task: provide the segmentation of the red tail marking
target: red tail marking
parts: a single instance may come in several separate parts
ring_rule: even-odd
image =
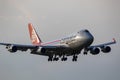
[[[28,26],[30,37],[31,40],[33,45],[41,45],[41,40],[38,35],[34,28],[33,27],[31,23],[29,23]]]

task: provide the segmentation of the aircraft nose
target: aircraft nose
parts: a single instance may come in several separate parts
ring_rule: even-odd
[[[92,34],[87,30],[84,30],[82,34],[82,36],[83,36],[85,41],[90,45],[94,40],[94,38]]]
[[[78,32],[80,35],[80,37],[81,35],[83,39],[86,43],[91,44],[94,40],[94,38],[92,34],[86,29],[84,30],[82,30]]]
[[[89,44],[91,44],[94,40],[94,38],[92,34],[91,33],[87,33],[87,36],[86,37]]]

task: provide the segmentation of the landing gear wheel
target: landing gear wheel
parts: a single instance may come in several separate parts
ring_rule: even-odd
[[[48,61],[52,61],[52,58],[48,58]]]
[[[64,58],[64,61],[68,60],[67,59],[67,58],[68,57]]]
[[[67,61],[67,58],[61,58],[61,61]]]
[[[77,58],[73,58],[75,59],[72,59],[72,61],[77,61]]]
[[[48,61],[52,61],[53,60],[53,56],[49,56]]]
[[[83,52],[84,55],[87,55],[87,52]]]
[[[67,59],[67,57],[63,56],[61,59],[61,61],[66,61]]]
[[[74,54],[72,61],[77,61],[78,56],[75,56]]]
[[[53,61],[58,61],[59,59],[60,58],[57,57],[53,58]]]
[[[64,61],[64,58],[61,58],[61,61]]]

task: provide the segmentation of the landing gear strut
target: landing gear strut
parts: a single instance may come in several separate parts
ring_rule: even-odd
[[[53,60],[53,56],[49,56],[48,61],[52,61]]]
[[[61,61],[66,61],[67,59],[68,58],[63,55],[63,58],[62,56]]]
[[[60,58],[55,56],[57,55],[53,56],[55,57],[51,56],[48,57],[48,61],[58,61],[59,59]],[[77,61],[78,56],[77,55],[73,55],[72,61],[75,62],[73,61]],[[61,59],[61,61],[67,61],[67,58],[64,54]]]
[[[55,54],[55,58],[54,56],[53,61],[58,61],[59,60],[58,56],[57,58]]]
[[[83,54],[86,55],[88,54],[88,50],[89,49],[85,48]]]
[[[78,56],[76,55],[74,55],[72,61],[77,61]]]
[[[58,61],[59,59],[55,54],[54,58],[53,56],[49,56],[48,61]]]
[[[88,55],[87,54],[86,50],[85,52],[83,52],[84,55]]]

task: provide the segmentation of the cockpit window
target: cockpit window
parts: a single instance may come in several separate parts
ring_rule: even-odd
[[[89,32],[87,29],[83,31],[88,32]]]
[[[84,30],[78,31],[79,35],[81,33],[87,32],[88,33],[90,32],[86,29]]]

